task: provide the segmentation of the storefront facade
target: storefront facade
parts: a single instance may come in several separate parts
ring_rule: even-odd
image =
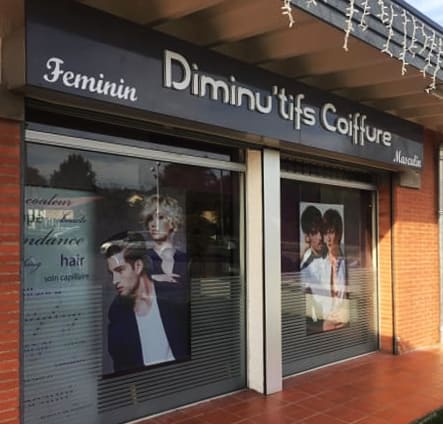
[[[4,46],[4,76],[11,94],[21,99],[24,113],[20,120],[3,120],[0,141],[4,155],[0,165],[3,202],[1,232],[3,264],[0,279],[5,291],[3,351],[4,369],[2,393],[5,422],[40,423],[116,423],[127,422],[247,387],[268,394],[281,390],[283,377],[378,350],[399,353],[440,342],[440,307],[437,186],[440,135],[416,124],[215,52],[71,1],[54,4],[41,0],[26,3],[24,33],[11,37]],[[23,47],[23,62],[16,63],[18,45]]]

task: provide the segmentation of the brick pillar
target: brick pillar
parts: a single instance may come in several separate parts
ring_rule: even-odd
[[[20,155],[21,125],[16,122],[0,119],[0,284],[1,292],[0,315],[0,424],[6,424],[19,423],[19,388],[20,302],[20,197],[21,190],[20,181]]]
[[[384,177],[379,183],[378,187],[379,199],[379,238],[378,242],[379,250],[379,288],[380,308],[379,312],[380,316],[380,350],[387,352],[392,353],[394,349],[393,332],[393,318],[392,289],[392,263],[391,220],[391,181],[389,177]]]
[[[421,189],[406,188],[397,186],[394,192],[394,261],[395,319],[397,346],[399,353],[439,343],[440,313],[439,262],[439,239],[437,185],[438,177],[438,145],[440,136],[430,131],[424,131],[424,166],[421,178]]]

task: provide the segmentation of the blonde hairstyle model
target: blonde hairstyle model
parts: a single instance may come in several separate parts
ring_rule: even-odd
[[[144,224],[147,228],[149,222],[153,219],[156,214],[164,214],[175,232],[179,229],[183,222],[183,212],[177,200],[172,197],[154,194],[145,199],[143,209],[141,216]]]

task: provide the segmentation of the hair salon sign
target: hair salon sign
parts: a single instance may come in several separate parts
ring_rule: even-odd
[[[43,13],[45,0],[36,0],[28,4],[27,21],[27,85],[134,108],[148,112],[273,139],[401,167],[422,169],[422,131],[419,126],[298,83],[290,79],[233,60],[211,51],[198,48],[167,36],[140,28],[125,22],[119,22],[79,4],[68,4],[70,11],[52,4],[53,14],[49,16]]]

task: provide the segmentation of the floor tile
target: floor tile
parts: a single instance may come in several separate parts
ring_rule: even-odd
[[[143,421],[142,424],[329,424],[408,424],[434,410],[443,407],[443,348],[423,350],[397,356],[381,353],[376,353],[285,379],[283,383],[284,390],[269,396],[265,396],[249,390],[212,400]]]
[[[317,414],[302,421],[303,424],[344,424],[345,422],[330,415],[324,414]]]
[[[299,403],[305,407],[316,410],[318,412],[323,412],[328,410],[336,406],[336,401],[335,401],[328,399],[323,395],[323,396],[312,396],[305,399],[299,402]]]
[[[391,422],[387,420],[383,419],[379,417],[373,416],[368,416],[364,418],[355,422],[355,424],[391,424]]]
[[[286,408],[285,409],[285,414],[290,417],[294,419],[294,421],[300,420],[300,421],[307,418],[317,414],[319,413],[315,409],[309,408],[306,407],[301,404],[295,404],[297,405],[292,405]]]
[[[278,398],[284,401],[293,403],[295,402],[299,402],[309,397],[313,396],[312,394],[304,391],[295,387],[291,387],[289,388],[274,394],[270,396],[277,398]]]
[[[351,408],[345,405],[339,405],[329,410],[328,410],[327,414],[344,421],[348,423],[352,423],[356,421],[360,420],[368,416],[368,413],[363,411]]]
[[[205,420],[201,417],[190,417],[183,420],[177,421],[177,424],[208,424],[208,421]]]
[[[210,424],[217,424],[234,423],[240,421],[243,417],[240,415],[234,414],[225,410],[220,408],[215,408],[217,409],[210,410],[203,414],[197,417],[201,419],[204,422]]]

